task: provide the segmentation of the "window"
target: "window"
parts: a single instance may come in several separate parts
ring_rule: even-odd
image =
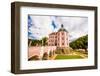
[[[64,32],[62,32],[62,35],[64,35]]]
[[[57,36],[54,37],[57,38]]]
[[[57,44],[58,43],[55,43],[55,47]]]
[[[62,40],[64,40],[64,37],[62,37]]]
[[[61,44],[64,45],[64,43]]]

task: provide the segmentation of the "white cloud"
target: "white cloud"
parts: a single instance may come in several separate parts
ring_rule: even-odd
[[[30,36],[33,36],[37,38],[37,39],[41,39],[41,38],[49,35],[47,34],[51,34],[50,33],[58,30],[61,26],[62,23],[67,31],[68,30],[70,37],[69,35],[70,41],[74,39],[82,36],[88,34],[88,18],[86,17],[69,17],[65,16],[67,17],[53,16],[37,16],[31,15],[32,21],[34,25],[29,28],[29,32],[33,33],[30,35],[29,36],[30,39],[31,37]],[[52,21],[54,21],[57,27],[54,29],[52,25]]]

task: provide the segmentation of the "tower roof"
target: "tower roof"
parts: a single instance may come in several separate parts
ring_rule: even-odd
[[[62,23],[60,30],[59,28],[58,32],[63,31],[68,32],[64,27]]]

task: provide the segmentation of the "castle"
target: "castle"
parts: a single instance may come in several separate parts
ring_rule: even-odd
[[[61,48],[62,49],[68,47],[69,47],[68,33],[68,32],[64,27],[62,23],[60,30],[59,28],[58,32],[54,32],[50,34],[49,35],[48,42],[48,46],[57,46],[57,48]]]

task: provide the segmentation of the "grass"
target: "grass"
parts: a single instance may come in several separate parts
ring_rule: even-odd
[[[57,60],[58,59],[82,59],[82,57],[77,55],[57,55],[55,59]]]

